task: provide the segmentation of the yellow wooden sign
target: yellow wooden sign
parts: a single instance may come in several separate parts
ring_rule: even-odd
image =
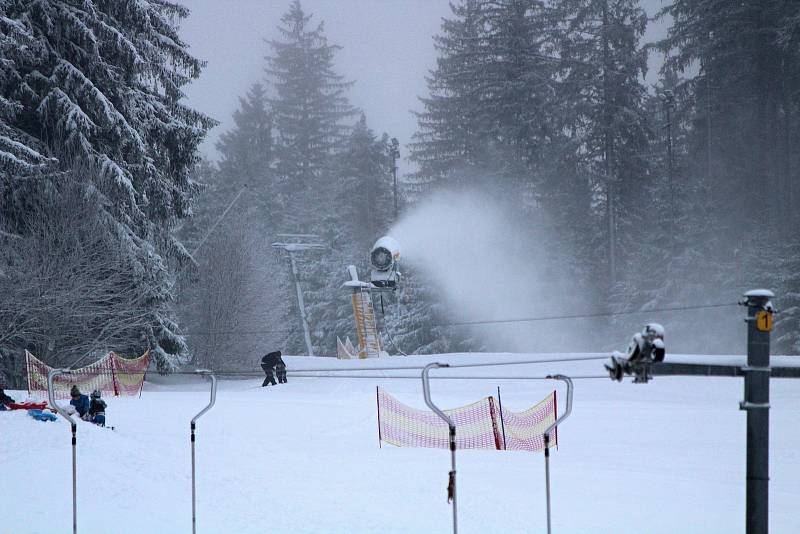
[[[764,332],[770,332],[773,327],[773,313],[768,311],[763,310],[756,313],[756,325],[758,330]]]

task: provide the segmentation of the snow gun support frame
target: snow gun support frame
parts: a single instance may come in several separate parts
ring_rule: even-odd
[[[567,400],[565,412],[560,416],[543,432],[544,444],[546,487],[547,519],[547,533],[551,534],[551,506],[550,483],[550,467],[549,462],[550,454],[549,450],[551,433],[571,414],[573,397],[573,382],[569,377],[559,374],[546,376],[548,379],[559,380],[565,382],[567,386]]]
[[[211,377],[211,384],[210,401],[202,410],[193,417],[190,424],[191,434],[191,459],[192,481],[192,533],[196,534],[196,485],[195,462],[195,437],[196,421],[215,405],[217,385],[217,380],[212,371],[206,370],[197,370],[196,373],[205,376]]]
[[[456,426],[452,419],[433,403],[430,396],[429,371],[434,368],[445,368],[450,366],[448,364],[432,363],[425,366],[422,371],[422,380],[424,400],[427,406],[440,418],[447,423],[449,430],[449,446],[451,453],[451,471],[449,472],[448,491],[448,502],[452,502],[453,522],[453,534],[457,534],[457,511],[456,488]]]
[[[72,452],[72,493],[73,523],[73,534],[77,534],[77,496],[76,465],[76,437],[77,423],[66,410],[64,410],[55,402],[54,387],[53,383],[56,376],[66,374],[70,372],[68,369],[53,369],[48,374],[47,380],[48,382],[48,397],[51,408],[56,410],[63,417],[70,422],[72,436],[71,440]]]

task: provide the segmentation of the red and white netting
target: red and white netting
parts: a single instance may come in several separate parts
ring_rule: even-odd
[[[61,375],[54,378],[54,394],[57,399],[69,399],[71,386],[76,384],[82,392],[87,394],[96,389],[101,391],[104,395],[125,396],[134,396],[140,393],[147,368],[149,364],[149,351],[137,358],[131,359],[124,359],[111,352],[96,362]],[[49,373],[53,368],[26,351],[26,356],[28,383],[28,392],[32,397],[47,398],[47,378]]]
[[[501,412],[501,426],[506,450],[523,450],[535,452],[544,451],[544,431],[555,422],[557,410],[556,393],[554,391],[533,407],[518,413],[504,408]],[[557,446],[557,429],[551,436],[550,447]]]
[[[379,433],[381,441],[403,447],[449,448],[449,430],[447,424],[431,411],[412,408],[402,403],[381,388],[378,388],[378,407]],[[444,411],[452,419],[456,426],[456,445],[458,449],[500,449],[502,445],[502,437],[497,427],[494,400],[491,396],[469,405]]]
[[[507,409],[497,410],[495,399],[491,396],[469,405],[444,411],[456,425],[456,445],[458,449],[522,450],[536,452],[544,450],[543,432],[556,421],[557,404],[555,390],[536,405],[519,413]],[[413,408],[402,403],[378,386],[377,392],[379,435],[380,441],[403,447],[449,448],[448,425],[433,412]],[[557,445],[557,435],[554,431],[551,447]]]

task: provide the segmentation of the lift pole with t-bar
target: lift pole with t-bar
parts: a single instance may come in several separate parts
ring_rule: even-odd
[[[437,406],[433,402],[430,395],[430,391],[429,378],[428,374],[431,369],[449,367],[449,364],[431,363],[424,367],[422,374],[423,395],[426,405],[441,419],[448,425],[449,433],[449,446],[451,453],[451,469],[449,473],[448,486],[448,502],[452,502],[453,534],[457,534],[458,530],[457,521],[457,503],[456,480],[456,427],[454,421]]]
[[[544,445],[546,485],[547,526],[547,530],[548,534],[552,533],[551,520],[551,505],[550,482],[550,450],[551,433],[570,415],[572,410],[573,390],[573,382],[569,377],[559,374],[554,375],[548,375],[547,378],[565,382],[567,386],[567,400],[565,412],[552,423],[543,433],[544,439]]]
[[[771,301],[775,294],[763,288],[746,292],[741,304],[747,307],[747,362],[745,366],[693,363],[648,363],[648,372],[655,376],[717,376],[744,377],[744,399],[738,406],[747,413],[746,430],[746,534],[768,534],[769,470],[769,431],[770,377],[800,378],[800,366],[772,366],[770,359],[770,337],[775,311]]]

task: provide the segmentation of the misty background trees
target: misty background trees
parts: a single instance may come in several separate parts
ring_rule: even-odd
[[[318,234],[326,249],[296,256],[316,353],[334,355],[336,338],[354,335],[348,294],[340,288],[348,263],[366,272],[366,255],[372,242],[394,225],[390,135],[373,132],[368,118],[348,101],[351,82],[336,71],[337,44],[328,42],[323,22],[292,1],[264,49],[243,52],[266,56],[235,113],[233,128],[219,138],[219,162],[198,161],[197,147],[213,121],[185,105],[182,90],[203,68],[181,40],[178,23],[189,14],[185,8],[166,2],[0,1],[0,280],[1,368],[25,347],[59,366],[111,349],[136,355],[151,348],[161,370],[188,362],[203,366],[252,365],[266,349],[305,352],[287,259],[269,246],[282,233]],[[776,1],[730,4],[713,0],[673,1],[659,15],[671,28],[662,42],[643,42],[647,18],[637,0],[458,0],[434,40],[438,58],[416,114],[419,127],[407,154],[413,170],[400,178],[400,216],[440,191],[471,191],[502,203],[548,252],[540,269],[569,279],[572,290],[549,313],[627,313],[590,324],[595,342],[585,350],[609,349],[647,317],[629,311],[732,302],[746,289],[762,285],[778,292],[776,352],[800,353],[800,225],[797,145],[800,132],[800,5]],[[482,349],[486,343],[476,331],[453,327],[439,287],[423,271],[405,267],[404,291],[387,302],[386,326],[401,349],[412,353]],[[696,351],[737,351],[725,334],[707,335],[708,323],[739,324],[740,310],[729,308],[669,315],[677,346]],[[665,56],[655,85],[644,82],[649,54]]]

